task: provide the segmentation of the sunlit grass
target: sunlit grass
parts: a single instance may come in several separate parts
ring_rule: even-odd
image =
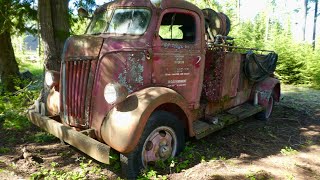
[[[40,58],[36,56],[36,52],[25,52],[24,54],[20,53],[16,53],[16,58],[18,62],[19,66],[20,72],[26,71],[26,70],[30,71],[33,75],[31,81],[27,82],[21,82],[25,86],[17,87],[18,91],[11,93],[4,93],[0,95],[0,128],[7,130],[23,130],[30,127],[31,124],[26,117],[26,111],[28,107],[32,105],[35,99],[38,98],[40,91],[42,87],[43,75],[43,66],[39,60]],[[30,57],[37,57],[35,62],[26,59]]]
[[[282,97],[282,98],[281,102],[285,105],[292,108],[302,111],[303,111],[310,115],[313,115],[315,110],[320,110],[320,100],[319,102],[320,96],[320,90],[318,90],[310,88],[304,86],[286,85],[282,85],[281,89]]]

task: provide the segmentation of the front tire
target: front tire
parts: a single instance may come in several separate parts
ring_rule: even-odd
[[[122,167],[122,173],[129,179],[135,179],[143,169],[148,167],[151,164],[157,161],[161,160],[163,161],[171,157],[175,156],[182,151],[185,145],[184,127],[182,123],[178,120],[176,116],[168,112],[162,111],[155,111],[150,117],[141,136],[137,146],[133,151],[127,154],[120,154],[120,159]]]

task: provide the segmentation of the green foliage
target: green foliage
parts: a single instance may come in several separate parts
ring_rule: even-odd
[[[6,94],[2,96],[0,96],[0,124],[2,124],[4,129],[10,129],[21,130],[25,128],[30,126],[30,124],[26,118],[25,113],[26,108],[33,103],[32,102],[32,101],[36,95],[38,94],[33,91],[30,91],[26,89],[20,89],[19,91],[13,94],[9,93]]]
[[[217,1],[213,0],[186,0],[194,4],[200,8],[200,9],[209,8],[220,11],[221,10],[221,6],[220,5]]]
[[[88,12],[92,14],[95,6],[96,6],[96,4],[94,0],[76,0],[78,1],[73,1],[73,5],[70,8],[69,12],[70,16],[71,34],[74,35],[84,34],[88,25],[89,25],[90,20],[85,18],[78,17],[78,15],[74,14],[75,10],[81,7],[87,10],[88,10]]]
[[[151,169],[151,170],[148,171],[143,173],[142,176],[138,177],[139,180],[146,180],[150,179],[159,180],[167,180],[168,178],[169,177],[160,175],[156,174],[159,172],[156,171]]]
[[[178,28],[181,26],[177,25],[173,25],[172,27],[168,25],[169,26],[162,25],[159,30],[159,35],[164,39],[183,39],[183,32]]]
[[[10,148],[4,147],[0,147],[0,154],[2,154],[10,152]]]
[[[233,30],[229,34],[237,39],[235,40],[236,44],[242,47],[248,47],[261,48],[261,49],[265,47],[265,33],[266,29],[265,22],[265,16],[263,15],[259,15],[255,18],[254,22],[248,21],[243,23],[238,26]]]
[[[42,167],[39,171],[32,174],[30,178],[32,180],[37,180],[41,179],[48,180],[52,179],[61,180],[68,179],[72,180],[83,179],[87,179],[91,176],[98,176],[100,180],[101,179],[106,179],[104,175],[105,174],[101,174],[102,169],[97,165],[94,165],[91,160],[86,161],[86,158],[82,157],[81,157],[76,160],[79,164],[80,169],[75,169],[70,171],[66,170],[63,170],[59,169],[59,164],[55,162],[51,162],[51,167],[52,168],[48,169]]]
[[[54,136],[45,132],[39,132],[33,135],[28,137],[28,140],[30,140],[34,142],[40,143],[49,142],[55,141],[57,138]]]
[[[266,17],[264,14],[260,14],[252,21],[248,21],[242,23],[231,31],[230,35],[236,38],[235,42],[237,46],[249,48],[253,48],[274,50],[279,56],[276,72],[277,75],[283,83],[292,84],[304,84],[311,85],[320,88],[320,64],[318,60],[320,57],[320,51],[313,51],[311,45],[306,43],[300,43],[294,40],[292,35],[290,26],[285,27],[277,20],[270,21],[267,32],[266,25]],[[256,52],[260,54],[260,51]]]
[[[312,50],[305,45],[306,46],[304,46],[293,41],[291,37],[283,32],[280,33],[275,35],[275,36],[272,43],[273,45],[274,50],[278,53],[279,57],[277,68],[277,72],[282,82],[290,84],[300,84],[304,83],[306,77],[304,73],[303,75],[303,71],[305,68],[305,58],[307,58],[308,54],[307,49],[308,49]]]
[[[292,147],[287,147],[287,145],[285,148],[281,149],[280,153],[284,155],[293,155],[298,153],[298,151],[291,148]]]
[[[21,86],[25,88],[16,87],[17,91],[13,93],[6,93],[0,94],[0,128],[15,130],[22,130],[29,127],[31,124],[26,117],[26,111],[28,107],[32,105],[34,101],[38,96],[40,90],[42,86],[42,81],[37,80],[30,82],[26,81],[22,81],[16,78],[16,84],[24,84]],[[40,75],[39,72],[43,71],[37,67],[33,67],[30,65],[25,65],[30,67],[31,73]]]
[[[37,11],[33,8],[34,0],[2,0],[0,4],[0,33],[2,33],[9,30],[10,32],[15,31],[13,32],[23,33],[27,31],[33,33],[35,33],[35,22],[32,20],[35,20],[37,16]]]

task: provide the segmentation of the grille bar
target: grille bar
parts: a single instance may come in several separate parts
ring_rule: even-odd
[[[66,101],[65,110],[67,114],[69,121],[69,126],[80,127],[84,127],[88,125],[89,117],[85,115],[89,112],[88,105],[89,107],[91,98],[90,99],[93,83],[88,82],[91,76],[95,76],[95,66],[92,66],[91,63],[95,63],[94,61],[86,60],[84,61],[66,61]]]

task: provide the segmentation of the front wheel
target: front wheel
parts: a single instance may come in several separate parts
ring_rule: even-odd
[[[185,144],[184,127],[182,123],[172,114],[168,112],[162,111],[157,111],[152,114],[147,123],[138,143],[136,147],[131,153],[125,154],[121,154],[120,158],[122,165],[122,170],[123,174],[127,176],[128,179],[135,179],[143,169],[151,165],[160,160],[163,161],[180,153],[183,149]]]

